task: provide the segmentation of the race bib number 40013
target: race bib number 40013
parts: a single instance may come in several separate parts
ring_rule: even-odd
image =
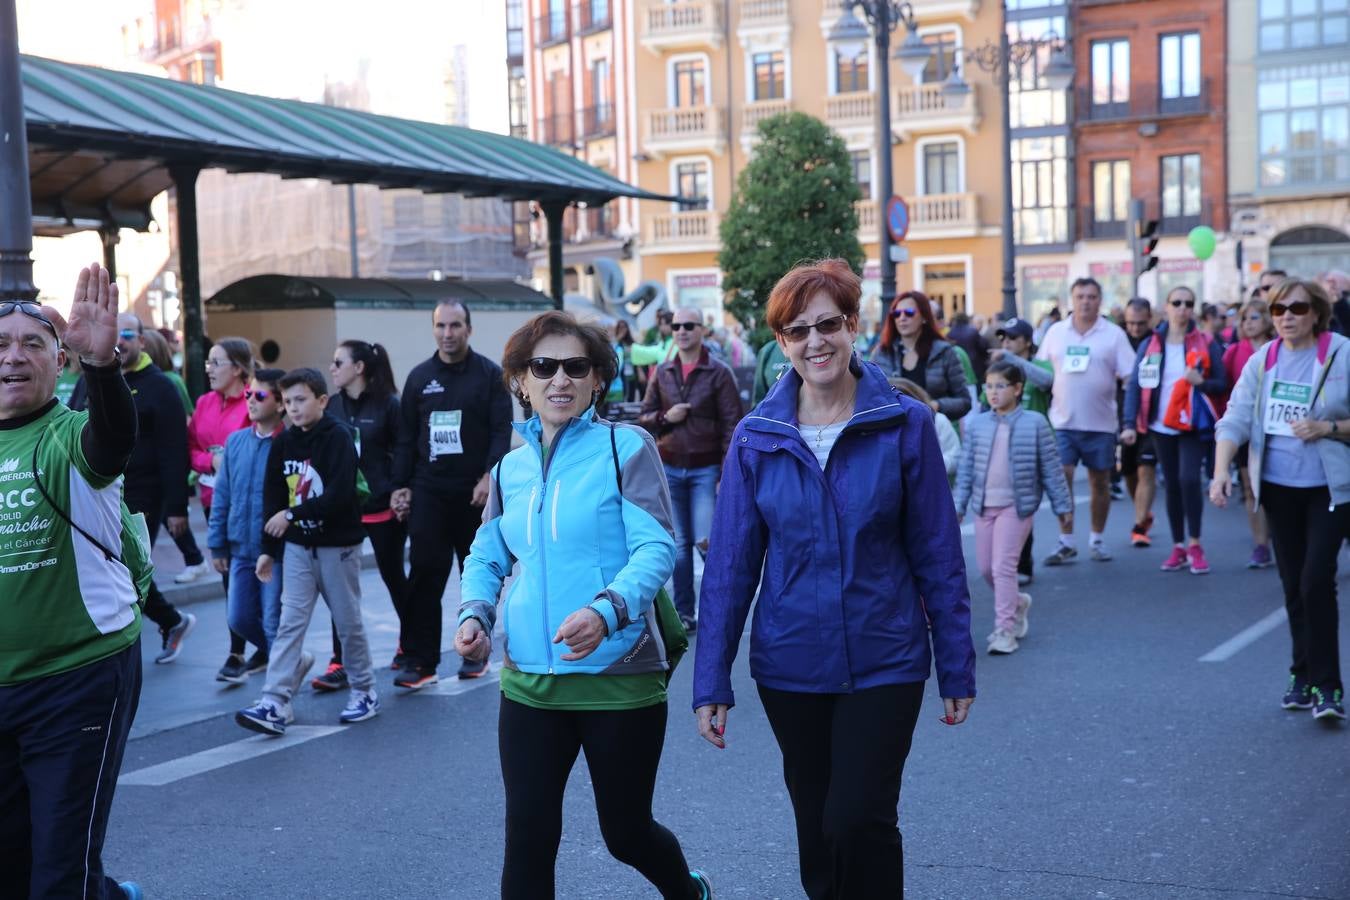
[[[432,461],[442,455],[460,454],[464,453],[461,436],[462,410],[432,412],[430,416],[429,429],[429,456]]]
[[[1279,381],[1275,380],[1272,385],[1265,418],[1265,434],[1272,435],[1293,437],[1292,423],[1309,418],[1312,400],[1312,385]]]
[[[1090,361],[1090,348],[1085,345],[1066,346],[1063,370],[1067,373],[1083,373],[1088,370]]]

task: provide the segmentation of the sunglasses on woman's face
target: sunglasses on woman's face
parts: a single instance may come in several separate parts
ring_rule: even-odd
[[[264,389],[246,389],[244,392],[246,399],[254,399],[260,401],[265,401],[270,397],[270,392]]]
[[[812,325],[794,325],[783,328],[780,333],[787,342],[794,343],[801,342],[808,337],[812,328],[822,335],[830,335],[839,332],[843,327],[847,319],[845,315],[841,314],[817,322]]]
[[[1296,301],[1287,304],[1283,303],[1275,303],[1271,304],[1270,310],[1273,317],[1277,318],[1281,317],[1287,312],[1292,313],[1296,316],[1303,316],[1308,314],[1311,310],[1311,304],[1307,301]]]
[[[574,357],[563,360],[552,358],[540,357],[531,359],[528,364],[529,372],[536,378],[542,380],[552,379],[560,366],[567,378],[580,379],[588,377],[593,369],[593,362],[588,357]]]
[[[918,315],[918,310],[915,308],[896,308],[891,313],[892,317],[897,318],[903,317],[906,318],[912,318]]]
[[[1177,299],[1169,301],[1170,305],[1175,308],[1185,307],[1189,309],[1193,309],[1196,301],[1194,300],[1185,301]]]

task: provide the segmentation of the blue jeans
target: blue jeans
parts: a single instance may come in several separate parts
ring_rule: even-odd
[[[679,468],[666,465],[665,470],[671,496],[676,556],[674,574],[674,603],[681,618],[694,621],[696,604],[693,580],[693,553],[695,544],[709,538],[712,523],[716,485],[721,467]]]
[[[279,560],[274,561],[272,580],[265,584],[259,581],[255,574],[256,557],[234,555],[230,559],[229,589],[227,603],[227,621],[230,629],[250,643],[269,653],[278,627],[281,605],[280,600],[283,581],[283,566]]]

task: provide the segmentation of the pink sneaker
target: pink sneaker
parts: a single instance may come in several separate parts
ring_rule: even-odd
[[[1185,548],[1179,545],[1175,545],[1172,550],[1171,554],[1161,566],[1161,570],[1166,571],[1178,571],[1182,569],[1186,566],[1188,557]]]
[[[1201,546],[1197,544],[1189,547],[1186,554],[1189,558],[1191,573],[1199,575],[1209,573],[1210,567]]]

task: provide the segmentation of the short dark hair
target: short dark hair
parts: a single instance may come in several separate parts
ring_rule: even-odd
[[[442,298],[437,301],[436,305],[433,309],[433,320],[434,318],[436,309],[442,306],[457,306],[463,311],[466,326],[471,328],[471,311],[467,303],[462,300],[455,298]]]
[[[278,381],[279,389],[284,391],[294,386],[304,385],[310,388],[315,397],[326,396],[328,392],[326,380],[318,370],[308,367],[303,367],[289,370]]]
[[[1145,298],[1139,297],[1132,297],[1125,305],[1126,310],[1132,309],[1141,310],[1151,316],[1153,312],[1152,303]]]
[[[1073,281],[1070,287],[1070,295],[1076,289],[1080,287],[1091,286],[1096,289],[1099,299],[1103,297],[1103,292],[1101,284],[1094,277],[1080,277]]]
[[[1000,359],[990,365],[986,371],[986,377],[993,375],[1001,376],[1011,385],[1025,385],[1025,375],[1022,369],[1013,363]]]
[[[255,370],[252,377],[257,382],[266,386],[276,392],[280,392],[279,383],[284,378],[287,373],[283,370],[278,368],[270,368],[262,367]]]
[[[538,343],[547,336],[569,336],[578,339],[593,367],[597,391],[602,395],[614,380],[618,369],[617,359],[607,332],[597,324],[579,321],[570,313],[552,310],[535,316],[515,331],[507,340],[502,359],[503,380],[509,392],[521,399],[525,399],[521,383],[528,372],[529,362]]]

